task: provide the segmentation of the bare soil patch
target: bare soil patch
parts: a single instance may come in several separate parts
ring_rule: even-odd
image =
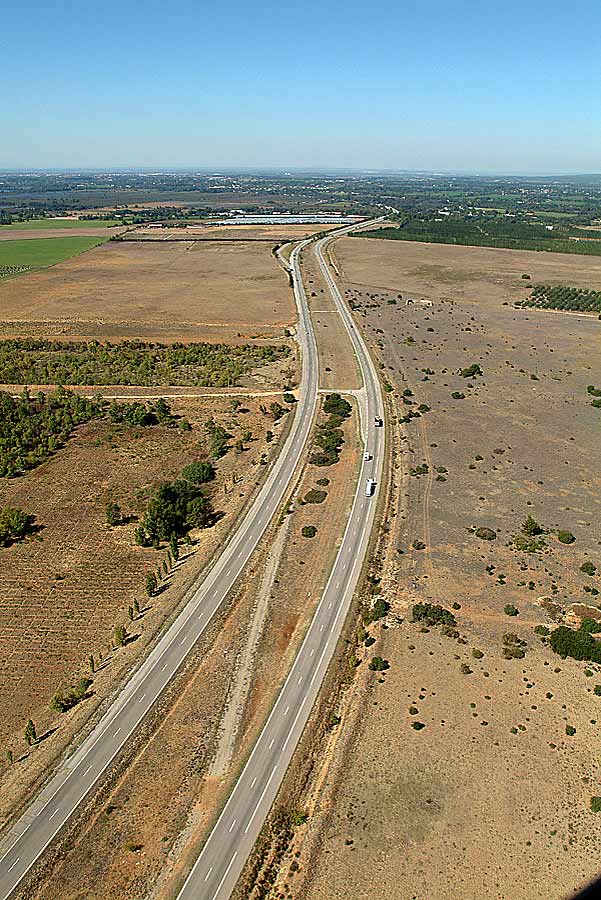
[[[293,324],[295,309],[286,274],[278,264],[268,244],[179,242],[175,243],[110,242],[92,251],[43,271],[19,277],[0,284],[0,300],[4,321],[2,331],[6,334],[31,334],[108,337],[135,337],[165,340],[245,340],[255,338],[281,337],[283,327]]]

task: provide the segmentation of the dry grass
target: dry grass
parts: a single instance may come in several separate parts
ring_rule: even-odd
[[[344,278],[350,286],[369,286],[370,290],[384,289],[434,301],[450,299],[494,306],[524,298],[527,284],[521,276],[529,273],[532,283],[555,283],[601,290],[601,258],[555,253],[442,245],[414,242],[399,242],[389,247],[390,241],[362,238],[343,238],[334,245],[333,253],[342,269]]]
[[[302,497],[323,476],[330,478],[327,501],[319,505],[297,506],[287,519],[287,535],[270,593],[268,611],[253,671],[232,765],[223,778],[211,777],[209,770],[230,685],[236,676],[239,654],[244,645],[263,572],[266,552],[273,543],[274,529],[254,555],[228,612],[215,627],[211,641],[197,647],[171,698],[157,717],[156,728],[143,740],[131,764],[89,815],[85,816],[65,855],[59,854],[51,874],[38,887],[33,897],[60,896],[62,900],[77,900],[90,882],[102,883],[102,896],[130,900],[152,893],[158,897],[172,896],[176,880],[196,851],[215,810],[223,803],[237,772],[238,764],[248,753],[292,661],[327,576],[344,526],[354,490],[354,478],[359,456],[356,414],[344,424],[347,440],[339,463],[332,467],[306,469],[296,494]],[[313,540],[302,537],[301,530],[305,524],[316,524],[319,533]],[[128,850],[131,845],[141,846],[139,851]]]
[[[294,305],[286,274],[274,258],[269,244],[180,242],[165,244],[125,243],[113,242],[42,272],[22,276],[0,284],[0,300],[4,321],[2,331],[8,334],[81,335],[107,338],[130,337],[165,340],[238,340],[256,337],[281,337],[282,328],[294,321]]]
[[[388,265],[377,241],[346,240],[340,256],[349,282],[346,287],[393,391],[394,428],[411,407],[402,402],[402,391],[412,389],[415,405],[424,403],[432,409],[402,428],[406,436],[395,462],[400,482],[394,502],[391,567],[382,573],[393,612],[385,629],[371,626],[378,643],[360,653],[364,660],[345,707],[340,734],[304,840],[296,841],[290,852],[301,851],[300,875],[287,877],[287,895],[310,900],[341,900],[372,895],[374,883],[382,900],[420,896],[435,900],[540,900],[568,895],[600,873],[593,849],[601,837],[601,819],[590,811],[590,796],[601,795],[601,777],[597,749],[601,709],[592,687],[601,681],[601,666],[559,659],[533,630],[537,624],[554,625],[545,596],[560,607],[555,617],[570,619],[572,604],[599,600],[583,589],[601,584],[579,571],[584,559],[600,563],[601,482],[597,462],[599,411],[591,407],[586,385],[601,384],[600,325],[594,321],[503,308],[509,275],[491,266],[490,289],[440,284],[440,291],[458,300],[427,307],[387,304],[410,283],[418,296],[428,296],[429,276],[417,279],[414,259],[399,263],[406,246],[387,248]],[[418,601],[461,605],[456,613],[460,640],[409,623],[411,606]],[[532,554],[514,551],[510,542],[529,512],[547,528],[545,551]],[[503,634],[514,631],[528,644],[525,659],[503,659]],[[483,253],[504,256],[504,252],[452,248],[471,272],[482,266]],[[366,671],[366,661],[377,653],[390,660],[391,670],[381,678]],[[356,287],[366,275],[365,245],[375,246],[374,285]],[[431,245],[421,265],[440,265],[440,252],[451,248]],[[495,541],[478,540],[470,530],[483,525],[497,530]],[[483,368],[482,377],[463,379],[457,370],[476,362]],[[571,547],[557,542],[556,529],[568,528],[577,538]],[[575,281],[576,261],[566,259],[567,282]],[[543,263],[555,265],[547,254],[520,253]],[[411,477],[409,469],[427,463],[428,474]],[[503,613],[507,603],[520,609],[516,618]],[[592,283],[592,274],[583,272],[579,283]],[[465,393],[465,400],[452,400],[452,391]],[[356,268],[350,251],[358,243]],[[522,268],[535,277],[532,263]],[[412,549],[417,539],[426,549]]]
[[[39,775],[141,655],[154,634],[178,604],[186,587],[222,542],[263,471],[258,461],[262,451],[274,454],[276,443],[265,445],[265,431],[274,427],[272,418],[259,414],[260,399],[248,399],[234,416],[229,400],[173,400],[172,409],[189,417],[194,429],[188,433],[157,426],[144,429],[122,428],[98,422],[83,426],[61,451],[38,468],[15,480],[0,480],[0,504],[19,506],[36,516],[41,541],[34,538],[0,551],[0,642],[2,647],[0,748],[12,749],[16,759],[25,752],[23,761],[2,772],[0,815],[3,820]],[[138,491],[177,476],[185,464],[206,454],[202,424],[212,415],[235,436],[249,427],[255,438],[241,455],[231,450],[218,464],[218,479],[210,485],[215,509],[226,514],[215,527],[199,533],[192,555],[178,566],[166,583],[167,589],[148,602],[144,594],[145,573],[158,567],[166,557],[165,552],[135,546],[135,522],[110,529],[106,524],[105,507],[109,498],[119,502],[125,515],[140,515],[145,504]],[[109,657],[94,684],[94,697],[62,717],[48,709],[55,690],[67,688],[88,671],[88,655]],[[60,725],[58,731],[28,753],[22,737],[24,724],[31,716],[40,735]],[[128,647],[111,654],[114,626],[122,622],[138,639]],[[130,625],[127,610],[135,598],[146,611],[141,619]]]
[[[135,237],[142,237],[165,240],[188,238],[192,240],[215,239],[246,240],[272,240],[276,242],[282,240],[298,240],[310,235],[334,229],[341,226],[334,224],[292,224],[283,223],[272,225],[232,225],[228,226],[189,224],[184,227],[146,228],[142,225],[130,234]]]

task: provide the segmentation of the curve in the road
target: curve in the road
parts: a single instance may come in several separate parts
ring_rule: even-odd
[[[298,339],[301,347],[303,363],[299,400],[292,428],[264,484],[246,515],[184,609],[129,681],[101,720],[81,746],[62,766],[11,830],[0,846],[0,899],[6,900],[108,768],[159,697],[211,620],[237,580],[280,505],[300,460],[310,432],[317,402],[318,368],[316,345],[298,263],[298,255],[310,239],[298,244],[289,259],[298,311]]]
[[[383,415],[383,399],[376,371],[366,346],[344,302],[323,256],[323,249],[343,231],[317,241],[315,250],[321,270],[351,339],[364,382],[362,402],[366,404],[367,445],[371,458],[363,461],[352,507],[343,538],[326,586],[305,638],[268,719],[232,792],[178,896],[178,900],[228,900],[278,791],[315,701],[342,630],[368,549],[376,511],[377,486],[381,481],[384,462],[384,429],[374,425],[375,415]],[[377,483],[373,496],[366,496],[366,482],[370,477]]]

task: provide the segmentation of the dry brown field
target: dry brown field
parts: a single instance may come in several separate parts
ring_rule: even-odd
[[[295,308],[286,273],[278,264],[268,244],[222,242],[132,243],[110,242],[93,250],[40,272],[23,275],[0,284],[0,306],[3,314],[2,333],[7,334],[61,335],[106,338],[138,338],[164,340],[243,340],[257,338],[281,337],[283,328],[294,323]]]
[[[349,239],[336,246],[349,297],[390,386],[388,436],[394,450],[387,558],[380,586],[392,609],[384,624],[369,627],[377,643],[360,651],[361,664],[341,707],[341,728],[321,750],[323,766],[304,797],[310,820],[296,832],[272,895],[311,900],[422,900],[560,900],[600,875],[596,849],[601,837],[601,817],[591,811],[591,797],[601,795],[601,768],[598,755],[601,701],[592,689],[601,682],[601,666],[558,657],[533,628],[577,621],[573,607],[585,603],[596,609],[601,581],[579,570],[585,560],[601,566],[601,479],[598,462],[599,409],[592,408],[586,385],[601,385],[601,323],[594,319],[554,315],[503,306],[516,295],[515,280],[525,271],[535,280],[599,286],[596,261],[535,254]],[[441,604],[457,616],[456,634],[444,635],[439,627],[424,628],[411,622],[412,605],[420,601]],[[545,527],[543,550],[532,553],[517,551],[511,542],[529,513]],[[513,633],[525,642],[525,658],[504,658],[504,635]],[[366,667],[372,654],[387,658],[391,668],[380,676]],[[433,299],[433,307],[398,303],[399,292]],[[482,526],[495,530],[496,540],[480,540],[472,530]],[[484,375],[465,379],[458,372],[476,362]],[[557,540],[557,529],[572,531],[576,542],[567,546]],[[430,408],[406,424],[399,421],[421,403]],[[506,615],[505,605],[515,605],[518,615]],[[439,284],[432,273],[442,267],[444,275]],[[425,463],[425,474],[409,473]]]
[[[531,276],[531,283],[554,283],[601,290],[601,257],[530,251],[523,251],[361,238],[344,238],[335,243],[334,255],[346,281],[354,286],[365,285],[371,289],[395,290],[420,299],[466,301],[496,308],[501,303],[524,299],[528,285],[521,277],[525,273]]]
[[[245,225],[218,226],[214,225],[189,224],[180,228],[176,227],[150,228],[142,226],[129,233],[134,237],[151,238],[155,240],[168,240],[189,238],[191,240],[216,239],[243,240],[267,240],[276,242],[283,240],[298,240],[310,235],[340,227],[336,224],[320,224],[313,225],[305,224]]]
[[[360,448],[356,412],[344,425],[346,440],[339,463],[329,467],[307,466],[295,486],[291,511],[274,524],[255,554],[226,611],[192,653],[184,672],[177,678],[168,701],[160,705],[153,730],[139,738],[129,766],[80,818],[80,824],[66,840],[64,852],[58,851],[53,868],[28,897],[79,900],[93,882],[98,900],[138,900],[139,896],[172,897],[185,866],[189,864],[237,774],[240,760],[245,758],[270,709],[275,695],[286,675],[327,578],[353,496]],[[214,759],[226,737],[223,730],[232,690],[239,678],[246,682],[241,715],[223,773],[214,773]],[[248,671],[241,670],[241,658],[261,604],[265,604],[252,666]],[[324,503],[302,505],[299,501],[325,477],[329,479]],[[312,523],[319,531],[314,538],[302,537],[302,527]]]
[[[231,398],[172,399],[172,411],[187,416],[193,426],[190,432],[159,426],[132,429],[98,421],[80,427],[63,448],[41,466],[15,479],[0,479],[0,506],[17,506],[36,516],[38,535],[0,551],[0,638],[2,665],[0,669],[0,749],[12,750],[16,761],[11,768],[3,759],[0,775],[0,819],[3,823],[40,776],[145,652],[152,638],[177,607],[187,588],[223,541],[264,471],[260,456],[273,457],[279,442],[265,443],[267,429],[280,433],[284,425],[259,412],[261,398],[246,398],[235,413]],[[182,549],[182,559],[167,578],[157,598],[145,598],[145,575],[164,562],[167,553],[137,546],[134,539],[136,520],[144,509],[143,490],[178,476],[183,466],[195,459],[206,458],[204,423],[212,416],[229,430],[234,439],[249,428],[254,436],[244,452],[229,451],[216,465],[218,478],[208,486],[215,510],[225,514],[214,527],[193,534],[195,545]],[[65,715],[51,711],[49,704],[56,690],[66,690],[88,671],[89,654],[105,658],[94,678],[93,696]],[[127,524],[109,529],[104,511],[109,498],[118,502],[124,514],[135,518]],[[33,718],[39,735],[47,737],[30,750],[22,739],[26,719]],[[124,623],[135,638],[127,647],[113,651],[114,627]],[[144,613],[130,624],[127,609],[136,599]]]

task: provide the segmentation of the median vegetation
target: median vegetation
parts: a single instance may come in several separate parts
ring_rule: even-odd
[[[316,446],[309,460],[311,464],[319,466],[329,466],[338,462],[344,440],[344,436],[341,426],[350,415],[352,411],[351,405],[338,394],[334,393],[326,396],[323,406],[323,412],[328,416],[327,421],[317,424],[313,441]]]

